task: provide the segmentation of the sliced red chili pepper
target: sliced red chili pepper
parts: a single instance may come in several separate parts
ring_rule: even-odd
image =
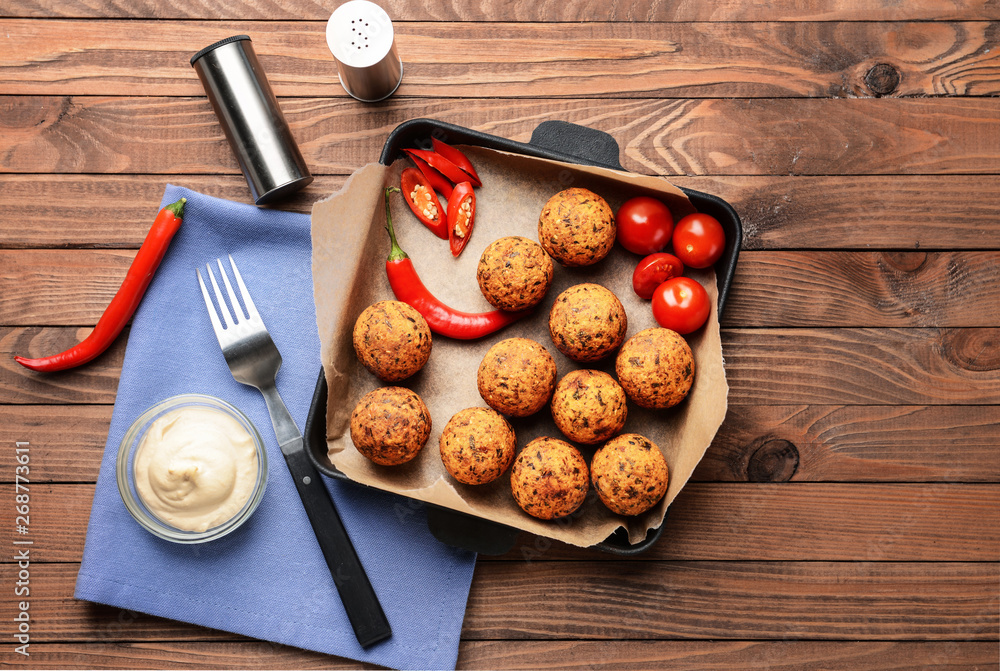
[[[474,167],[469,159],[459,150],[435,138],[432,138],[433,148],[436,153],[448,160],[465,172],[468,176],[471,183],[477,187],[482,186],[482,183]]]
[[[422,174],[416,168],[405,168],[401,175],[401,190],[407,204],[420,221],[437,236],[445,240],[449,238],[447,221],[444,212],[436,195]]]
[[[182,199],[161,209],[129,268],[119,289],[105,310],[92,332],[80,343],[61,353],[47,357],[35,359],[15,356],[17,362],[30,369],[43,372],[59,371],[85,364],[103,353],[115,340],[134,313],[166,252],[173,237],[181,225],[186,199]]]
[[[459,256],[467,244],[473,230],[475,211],[475,196],[472,184],[466,181],[456,185],[449,203],[447,218],[447,226],[449,243],[451,252],[455,257]]]
[[[410,157],[432,188],[446,199],[450,199],[453,189],[453,185],[438,171],[431,167],[426,161],[415,155],[410,154]]]
[[[416,149],[404,149],[403,151],[412,157],[415,156],[425,161],[454,184],[458,184],[462,182],[469,181],[470,177],[459,167],[446,158],[435,152],[426,150]]]
[[[386,213],[386,229],[390,236],[391,250],[386,262],[386,270],[390,285],[396,298],[410,305],[424,317],[432,331],[439,335],[457,339],[476,339],[493,333],[529,314],[530,310],[511,312],[496,310],[484,313],[471,313],[455,310],[434,297],[420,279],[410,258],[399,246],[394,234],[389,203],[389,194],[399,190],[394,187],[385,189]]]

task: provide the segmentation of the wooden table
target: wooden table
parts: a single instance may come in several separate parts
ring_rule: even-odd
[[[1000,565],[1000,6],[991,0],[884,2],[878,0],[555,2],[385,0],[405,66],[405,81],[390,101],[364,106],[343,94],[323,36],[334,2],[3,0],[0,33],[0,474],[2,535],[13,548],[15,442],[31,444],[31,657],[14,654],[13,551],[2,553],[0,665],[31,667],[343,668],[351,662],[72,599],[72,593],[126,339],[84,369],[51,376],[29,373],[11,360],[14,353],[40,355],[62,350],[89,332],[120,282],[169,182],[249,203],[248,190],[188,59],[199,48],[228,35],[249,33],[317,181],[286,206],[305,211],[360,166],[376,159],[388,132],[408,118],[429,116],[521,141],[545,119],[563,119],[607,131],[620,142],[624,167],[722,196],[744,219],[743,250],[722,327],[730,391],[728,417],[692,480],[672,507],[663,538],[649,553],[628,560],[524,539],[508,556],[481,559],[474,578],[458,661],[460,668],[997,668]]]

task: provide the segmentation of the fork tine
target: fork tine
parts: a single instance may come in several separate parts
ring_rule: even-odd
[[[217,336],[223,331],[223,327],[220,321],[205,283],[199,269],[196,268],[199,284],[203,295],[213,328]]]
[[[223,315],[223,319],[226,328],[233,326],[234,322],[215,277],[210,264],[206,264],[211,283],[214,289],[215,295],[217,299]]]
[[[216,259],[220,270],[220,274],[227,290],[235,320],[238,323],[246,319],[231,284],[227,273],[220,259]],[[231,255],[229,260],[232,262]]]
[[[249,319],[259,320],[260,316],[256,308],[249,292],[230,253],[229,259],[234,275],[244,301]]]

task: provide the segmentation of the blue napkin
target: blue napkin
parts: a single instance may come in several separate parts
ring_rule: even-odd
[[[133,319],[105,452],[97,484],[75,597],[299,647],[396,668],[453,669],[475,561],[474,554],[444,546],[429,534],[420,504],[357,485],[324,478],[393,629],[392,638],[365,650],[357,642],[305,512],[279,450],[261,394],[233,380],[213,332],[196,279],[195,268],[231,253],[284,360],[276,384],[299,428],[304,426],[321,362],[312,289],[309,215],[267,210],[214,198],[171,185],[166,188],[163,205],[187,198],[184,221]],[[149,406],[180,393],[203,393],[220,397],[243,411],[256,425],[266,444],[270,471],[265,496],[251,520],[226,537],[200,545],[175,544],[152,536],[130,517],[118,493],[114,469],[118,445],[130,424]]]

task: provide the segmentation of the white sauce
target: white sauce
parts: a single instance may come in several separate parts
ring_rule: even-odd
[[[153,422],[137,451],[134,463],[134,477],[137,492],[149,511],[165,523],[182,530],[200,532],[224,523],[238,513],[250,498],[255,486],[259,467],[253,437],[237,420],[219,410],[201,407],[185,407],[170,411]]]

